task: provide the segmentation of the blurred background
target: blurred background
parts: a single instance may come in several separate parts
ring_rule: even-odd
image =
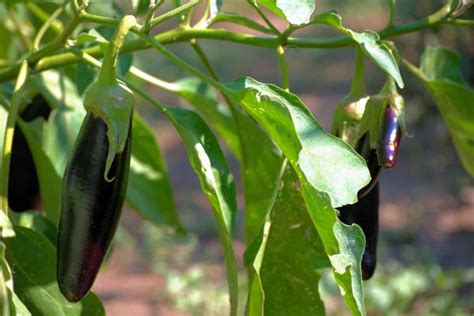
[[[405,97],[409,137],[403,138],[397,166],[381,175],[380,228],[377,271],[374,278],[366,283],[366,297],[369,315],[474,315],[474,180],[463,170],[446,127],[435,105],[416,78],[402,68],[406,86],[401,93]],[[206,198],[201,192],[198,181],[187,160],[185,149],[174,129],[155,108],[139,99],[138,110],[155,129],[157,138],[166,156],[180,218],[189,232],[186,237],[176,237],[166,228],[153,226],[126,208],[108,264],[100,274],[93,288],[103,300],[109,316],[135,315],[139,316],[158,315],[177,316],[186,315],[228,315],[227,288],[222,254],[214,219]],[[292,92],[300,96],[323,126],[329,130],[336,103],[349,91],[353,72],[353,49],[294,49],[290,47],[287,54]],[[271,50],[229,43],[201,40],[201,44],[224,82],[240,76],[251,76],[263,82],[281,84],[276,55]],[[424,46],[443,45],[459,51],[462,58],[462,71],[467,82],[474,85],[474,32],[472,28],[442,25],[432,29],[395,38],[395,42],[404,57],[417,65]],[[316,12],[335,10],[342,16],[345,25],[356,31],[367,29],[379,30],[385,26],[388,13],[388,1],[372,0],[317,0]],[[153,50],[135,53],[134,65],[169,82],[188,76]],[[397,0],[395,23],[413,21],[431,14],[444,5],[444,0]],[[241,312],[245,306],[246,278],[241,256],[245,248],[242,236],[242,195],[237,161],[227,152],[239,189],[239,210],[235,244],[241,276]],[[329,315],[346,315],[347,311],[333,282],[327,276],[320,285]],[[370,94],[378,93],[385,79],[384,74],[367,60],[367,87]],[[244,0],[224,0],[223,11],[240,13],[257,21],[261,20]],[[188,43],[168,46],[177,54],[204,71]],[[162,102],[174,106],[189,106],[168,92],[149,86],[147,90]],[[325,26],[313,26],[297,32],[295,36],[324,37],[336,34]],[[93,11],[106,15],[111,13],[98,1],[93,3]],[[280,29],[285,29],[285,22],[267,12],[273,23]],[[156,33],[168,29],[175,24],[174,20],[160,26]],[[252,33],[248,30],[227,24],[229,29]],[[166,1],[160,12],[168,10],[173,1]],[[465,16],[474,19],[473,8]],[[194,16],[199,17],[200,7]]]

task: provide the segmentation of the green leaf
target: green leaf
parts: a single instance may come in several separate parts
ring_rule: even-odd
[[[51,161],[44,151],[43,146],[45,123],[44,119],[39,118],[27,123],[19,119],[17,122],[26,139],[34,160],[35,168],[38,175],[41,198],[44,208],[49,219],[56,223],[59,217],[61,189],[61,177],[55,169]]]
[[[342,27],[342,19],[340,15],[333,11],[328,11],[330,12],[324,12],[315,16],[311,21],[310,24],[323,24],[339,29],[343,28]]]
[[[363,302],[362,281],[360,273],[360,265],[364,244],[363,232],[359,229],[343,226],[337,218],[335,207],[357,201],[357,191],[369,182],[370,176],[364,160],[347,144],[324,131],[298,97],[276,86],[263,84],[249,78],[243,78],[225,85],[227,95],[241,104],[262,127],[279,147],[295,169],[300,180],[307,208],[333,266],[335,275],[346,303],[355,315],[365,315],[365,308]],[[347,247],[347,240],[354,240],[352,247]]]
[[[132,154],[127,193],[127,203],[140,213],[144,217],[156,224],[166,224],[180,231],[184,230],[179,221],[173,198],[173,193],[163,153],[155,139],[155,135],[147,123],[136,113],[134,117],[132,135]]]
[[[198,79],[192,78],[185,78],[172,83],[166,83],[167,90],[171,91],[178,95],[188,102],[200,113],[225,142],[228,147],[237,158],[241,158],[239,139],[237,129],[229,107],[217,101],[217,93],[215,89],[209,86]]]
[[[257,2],[265,6],[271,11],[276,14],[286,19],[290,23],[294,25],[299,25],[309,23],[311,16],[315,9],[315,0],[257,0]]]
[[[368,30],[361,33],[354,32],[350,30],[346,29],[349,36],[357,42],[365,54],[378,66],[395,80],[400,88],[404,88],[404,83],[402,78],[400,72],[397,62],[391,51],[385,43],[380,42],[380,38],[377,32]]]
[[[342,223],[336,216],[336,212],[329,202],[326,196],[318,192],[306,182],[302,182],[302,189],[308,211],[322,241],[326,252],[334,269],[333,272],[344,300],[350,309],[353,315],[365,315],[365,311],[361,271],[361,262],[365,244],[365,237],[360,227],[356,225],[348,226]]]
[[[14,224],[18,226],[24,227],[35,231],[43,235],[55,246],[57,242],[57,229],[54,223],[37,211],[33,211],[28,211],[19,213],[15,212],[11,212],[10,215]]]
[[[236,262],[232,244],[232,231],[237,207],[235,197],[235,186],[233,177],[228,167],[225,157],[220,148],[217,140],[201,117],[194,112],[178,108],[165,108],[163,111],[180,134],[187,148],[189,161],[199,178],[202,189],[208,198],[215,215],[222,246],[224,250],[224,255],[226,267],[231,307],[231,315],[236,315],[237,311],[238,291]]]
[[[331,266],[326,255],[320,238],[307,212],[297,176],[292,167],[287,167],[283,177],[275,183],[276,194],[273,204],[260,234],[259,247],[252,246],[245,255],[247,263],[251,263],[255,271],[250,294],[249,315],[324,315],[324,306],[319,294],[318,287],[319,280],[323,271]],[[260,293],[264,293],[264,300],[260,299]]]
[[[93,316],[105,315],[104,309],[100,301],[93,293],[89,293],[81,302],[74,304],[67,301],[62,295],[59,290],[56,279],[56,252],[55,248],[45,237],[38,233],[23,227],[15,226],[16,237],[4,240],[8,250],[7,255],[7,259],[10,264],[13,271],[15,292],[28,309],[34,315],[63,316],[84,315]]]
[[[245,109],[266,131],[273,140],[280,148],[300,175],[319,191],[328,194],[334,207],[338,207],[347,204],[355,203],[357,199],[357,192],[370,181],[370,176],[364,159],[357,154],[352,148],[339,139],[325,132],[310,112],[298,97],[276,86],[262,83],[250,78],[240,78],[226,85],[228,95],[236,102],[240,103]]]
[[[447,125],[453,139],[454,144],[464,167],[469,174],[474,177],[474,107],[473,103],[474,97],[474,90],[465,84],[461,74],[459,57],[456,53],[444,48],[428,47],[423,54],[421,64],[421,70],[425,77],[424,84],[432,96],[438,107]]]
[[[380,68],[387,74],[391,76],[397,83],[400,88],[404,88],[404,83],[396,60],[391,50],[385,43],[381,42],[379,34],[373,31],[369,30],[360,33],[350,30],[342,25],[342,18],[335,12],[325,12],[314,17],[310,24],[324,24],[332,27],[344,33],[356,42],[365,54]]]

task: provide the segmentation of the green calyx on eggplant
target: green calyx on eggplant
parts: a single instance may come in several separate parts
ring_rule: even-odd
[[[339,208],[339,217],[342,222],[348,225],[356,224],[361,227],[365,237],[366,242],[361,264],[362,276],[363,280],[367,280],[371,278],[375,272],[377,257],[377,244],[378,240],[379,218],[378,214],[379,208],[379,185],[377,181],[372,189],[364,196],[360,198],[355,204],[343,206]]]
[[[121,20],[105,54],[99,77],[86,91],[84,105],[87,112],[66,168],[62,184],[61,212],[58,233],[58,261],[57,276],[59,288],[67,300],[77,303],[90,290],[112,242],[121,214],[126,193],[131,154],[131,126],[134,104],[134,95],[126,85],[116,79],[115,73],[118,56],[128,31],[136,25],[136,19],[132,16],[126,16]]]
[[[366,96],[358,98],[349,96],[341,100],[336,107],[332,129],[332,133],[337,136],[350,145],[355,148],[358,140],[358,132],[360,128],[360,123],[364,113],[367,102],[370,98]]]

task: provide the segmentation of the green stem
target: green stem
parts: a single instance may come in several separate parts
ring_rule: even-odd
[[[199,39],[210,39],[237,43],[246,45],[276,49],[280,44],[280,39],[277,37],[260,37],[247,34],[233,32],[222,29],[186,29],[178,28],[159,34],[154,38],[163,45],[175,43],[186,42],[194,38]],[[378,32],[382,39],[386,39],[404,34],[418,31],[435,26],[446,21],[446,16],[450,11],[445,7],[429,17],[414,22],[391,27]],[[287,43],[288,46],[304,48],[337,48],[349,46],[353,44],[353,40],[346,36],[326,38],[288,38]],[[45,53],[43,52],[41,58],[37,63],[33,72],[40,72],[45,70],[79,62],[80,58],[70,53],[60,54],[44,57]],[[20,65],[16,64],[11,66],[0,69],[0,82],[11,80],[17,75]],[[133,51],[146,49],[150,46],[146,40],[133,40],[124,45],[123,51],[129,52]],[[88,15],[84,15],[81,20],[85,22],[95,22],[100,24],[115,25],[119,23],[113,19],[104,18],[99,21],[89,20]],[[85,52],[95,57],[101,57],[103,54],[99,46],[96,46],[85,49]],[[31,62],[36,61],[30,57],[27,59]],[[43,47],[38,53],[43,51]],[[34,58],[38,59],[38,55]]]
[[[142,38],[147,41],[150,45],[158,51],[169,60],[176,65],[182,69],[195,76],[211,86],[215,88],[220,91],[224,91],[224,87],[217,81],[207,76],[202,73],[197,69],[167,49],[157,40],[153,37],[145,34],[141,34]]]
[[[279,36],[281,36],[281,33],[268,18],[258,6],[256,3],[250,0],[251,1],[248,1],[251,6],[255,9],[258,14],[272,31],[273,31],[273,33]]]
[[[273,31],[266,27],[246,17],[235,14],[225,13],[226,12],[221,12],[212,20],[210,25],[214,25],[218,23],[231,23],[243,26],[256,31],[267,34],[273,34]]]
[[[208,72],[211,77],[212,78],[217,81],[219,81],[217,73],[210,63],[210,62],[202,48],[199,44],[195,39],[194,39],[190,41],[190,43],[196,54]]]
[[[59,16],[60,16],[64,9],[63,7],[59,7],[58,9],[54,11],[52,15],[44,23],[39,30],[36,35],[34,39],[33,45],[33,49],[34,51],[38,51],[41,43],[41,41],[48,30],[54,23]]]
[[[150,4],[145,20],[142,30],[143,32],[148,33],[149,33],[151,27],[150,23],[154,16],[156,10],[163,4],[164,0],[158,0],[157,4],[155,1],[156,0],[150,0]]]
[[[287,91],[289,91],[290,84],[289,82],[289,78],[288,67],[285,55],[285,51],[283,47],[279,46],[276,51],[277,53],[278,59],[280,66],[281,75],[282,81],[282,88]]]
[[[164,14],[157,17],[150,21],[150,28],[152,28],[158,25],[159,24],[164,22],[170,19],[183,13],[197,5],[202,1],[200,0],[193,0],[172,10],[167,12]]]
[[[389,0],[389,18],[388,20],[387,27],[389,27],[393,26],[394,22],[395,10],[395,0]]]
[[[460,26],[466,26],[470,27],[474,26],[474,20],[464,19],[447,19],[447,20],[443,22],[443,23],[455,25]]]
[[[364,77],[365,73],[364,60],[364,54],[362,50],[359,46],[355,46],[355,70],[354,77],[352,81],[351,89],[349,95],[358,98],[365,96],[365,84]]]
[[[35,3],[29,0],[26,4],[27,8],[40,20],[44,23],[45,22],[50,18],[49,14],[42,9]],[[60,21],[56,20],[51,24],[51,29],[57,34],[58,34],[62,33],[64,28],[63,24]]]
[[[19,106],[21,102],[25,83],[28,76],[28,64],[26,60],[22,60],[21,66],[15,86],[10,107],[8,114],[7,123],[4,136],[2,159],[2,163],[0,191],[0,197],[1,201],[0,206],[4,213],[8,215],[8,196],[9,176],[13,138]]]
[[[136,26],[136,17],[129,15],[124,17],[118,26],[114,35],[110,42],[107,50],[103,60],[103,64],[100,72],[98,81],[104,84],[112,84],[116,82],[115,70],[118,57],[124,42],[125,38],[128,33],[130,29]]]
[[[422,81],[424,82],[428,81],[428,79],[422,71],[417,67],[404,58],[400,57],[400,61],[403,66],[408,69],[408,70]]]
[[[41,49],[33,53],[27,58],[30,63],[35,63],[52,52],[62,47],[69,37],[80,23],[79,17],[75,16],[73,18],[67,26],[65,30],[51,43],[47,45]]]

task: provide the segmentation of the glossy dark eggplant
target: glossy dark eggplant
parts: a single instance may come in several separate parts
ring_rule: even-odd
[[[22,212],[33,209],[37,209],[39,205],[40,196],[38,176],[36,170],[32,154],[26,139],[19,126],[16,126],[14,133],[12,146],[10,172],[9,177],[8,196],[9,206],[12,211],[18,212]],[[41,95],[37,95],[33,100],[20,115],[23,120],[29,122],[39,117],[48,118],[51,111],[50,107]]]
[[[395,166],[398,151],[401,140],[401,135],[402,135],[398,116],[395,110],[390,106],[388,106],[385,111],[383,120],[382,129],[380,135],[378,150],[378,155],[379,163],[382,167],[387,168],[391,168]]]
[[[373,188],[368,194],[361,198],[355,204],[343,206],[339,209],[341,221],[349,225],[354,223],[360,226],[364,233],[366,240],[366,244],[361,264],[363,280],[368,280],[373,276],[376,266],[376,255],[378,235],[378,229],[379,223],[378,219],[379,201],[379,186],[378,181]]]
[[[103,120],[88,113],[83,123],[64,176],[62,187],[62,203],[58,237],[58,284],[63,295],[71,302],[77,302],[90,290],[102,263],[109,249],[120,218],[126,192],[131,153],[131,127],[130,127],[124,151],[116,155],[107,177],[114,180],[110,182],[104,178],[104,174],[108,149],[107,126]]]

